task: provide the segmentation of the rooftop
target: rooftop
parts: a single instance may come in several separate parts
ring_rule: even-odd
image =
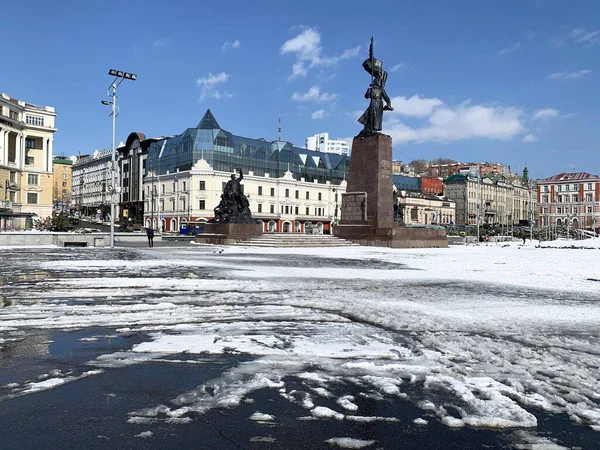
[[[574,173],[562,173],[540,180],[540,183],[557,182],[580,181],[596,179],[596,180],[600,178],[598,175],[594,175],[586,172],[578,172]]]

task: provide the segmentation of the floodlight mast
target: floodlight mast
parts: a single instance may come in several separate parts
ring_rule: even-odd
[[[114,229],[115,223],[115,203],[116,181],[116,150],[115,146],[116,126],[117,105],[116,104],[117,94],[116,96],[117,87],[121,84],[124,79],[135,81],[138,75],[113,69],[110,69],[108,74],[115,77],[109,86],[108,91],[108,96],[112,98],[112,101],[102,101],[102,105],[110,105],[112,109],[111,115],[112,117],[112,140],[111,163],[111,184],[110,186],[111,202],[110,235],[110,248],[113,249],[115,245],[115,233]]]

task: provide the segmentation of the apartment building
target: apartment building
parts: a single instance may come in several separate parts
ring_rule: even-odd
[[[0,185],[3,189],[4,200],[0,209],[1,229],[14,229],[31,228],[34,219],[51,216],[53,207],[53,179],[52,164],[53,136],[56,131],[55,124],[56,111],[50,106],[37,106],[1,93],[0,98]]]
[[[53,168],[53,187],[52,191],[53,199],[53,209],[57,212],[69,212],[71,207],[72,185],[72,168],[73,160],[63,156],[54,157],[52,162]]]
[[[531,211],[535,211],[536,197],[533,193],[533,186],[520,178],[506,178],[493,175],[480,176],[464,175],[453,175],[444,180],[444,196],[456,202],[456,225],[476,225],[479,211],[479,223],[485,225],[503,225],[518,224],[529,219]]]
[[[92,217],[102,219],[107,219],[110,214],[110,195],[106,192],[110,179],[111,153],[111,149],[105,150],[95,150],[92,155],[79,155],[72,166],[72,199],[73,209],[76,216]]]
[[[561,173],[544,179],[537,182],[537,198],[538,226],[555,226],[568,225],[572,227],[598,231],[600,224],[600,177],[583,171],[575,173]]]

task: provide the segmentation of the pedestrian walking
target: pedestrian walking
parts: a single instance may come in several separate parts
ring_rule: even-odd
[[[148,227],[147,230],[147,235],[149,247],[153,247],[153,243],[154,233],[153,229],[150,227]]]

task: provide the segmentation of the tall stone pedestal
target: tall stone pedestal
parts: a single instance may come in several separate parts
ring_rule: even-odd
[[[448,247],[445,230],[441,229],[407,227],[398,225],[394,220],[392,165],[392,137],[382,134],[375,134],[370,136],[354,137],[348,175],[346,194],[342,195],[341,221],[334,229],[334,234],[339,237],[362,245],[401,248],[424,247]]]

